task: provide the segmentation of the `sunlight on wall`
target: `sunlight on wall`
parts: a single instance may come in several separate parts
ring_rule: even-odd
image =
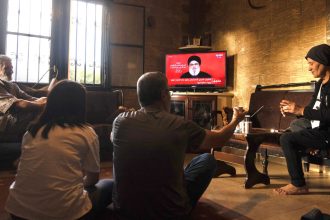
[[[249,8],[244,4],[229,4],[229,0],[224,0],[228,2],[221,7],[213,8],[213,26],[212,34],[214,37],[212,45],[216,45],[212,50],[227,50],[229,56],[235,56],[235,62],[233,77],[234,83],[231,92],[234,94],[233,105],[239,106],[248,107],[249,103],[250,94],[254,91],[257,84],[266,85],[305,82],[315,80],[309,72],[305,56],[308,50],[313,46],[326,42],[326,1],[308,2],[304,1],[297,4],[287,4],[279,2],[271,2],[265,10],[253,10]],[[317,11],[308,9],[316,7],[321,9]],[[226,11],[226,16],[220,16],[222,11]]]

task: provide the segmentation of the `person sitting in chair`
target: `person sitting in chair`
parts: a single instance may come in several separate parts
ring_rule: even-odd
[[[31,96],[25,92],[15,83],[10,81],[12,80],[13,68],[11,60],[8,56],[0,55],[0,136],[7,139],[3,141],[11,141],[9,137],[14,137],[14,139],[20,139],[23,135],[26,130],[27,126],[32,120],[36,118],[37,114],[42,110],[46,103],[47,98],[45,97],[38,98]]]
[[[274,192],[281,195],[288,195],[305,194],[309,192],[309,190],[306,184],[302,167],[302,153],[303,153],[312,147],[319,150],[326,150],[330,148],[330,79],[330,46],[325,44],[321,44],[310,49],[305,57],[308,63],[309,70],[315,78],[320,78],[316,84],[314,93],[312,99],[308,105],[304,107],[297,105],[296,103],[289,100],[282,100],[280,103],[280,110],[284,116],[288,113],[294,114],[302,118],[291,124],[291,132],[284,133],[281,137],[280,141],[286,160],[289,174],[291,179],[291,183],[283,187],[275,189]]]

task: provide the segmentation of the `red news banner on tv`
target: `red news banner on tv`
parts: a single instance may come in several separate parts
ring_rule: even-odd
[[[226,85],[226,51],[219,51],[217,52],[198,53],[182,54],[170,54],[166,55],[166,74],[168,81],[169,86],[172,87],[183,85],[183,86],[196,85],[196,86],[201,85],[207,86],[207,85],[224,88]],[[194,63],[199,66],[198,75],[193,76],[189,74]],[[190,60],[190,65],[188,63]]]

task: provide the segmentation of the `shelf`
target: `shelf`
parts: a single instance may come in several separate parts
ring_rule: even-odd
[[[187,46],[180,47],[179,50],[191,52],[199,52],[208,51],[212,49],[210,46],[203,46],[189,45],[185,45]]]

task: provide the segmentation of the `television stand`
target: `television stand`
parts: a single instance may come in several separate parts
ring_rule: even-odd
[[[211,92],[215,93],[223,93],[227,91],[225,90],[216,90]]]
[[[217,115],[215,120],[211,121],[210,120],[211,115],[215,112],[220,111],[225,107],[232,107],[232,103],[233,93],[224,93],[202,92],[174,92],[171,98],[171,113],[184,117],[187,120],[193,120],[202,127],[209,129],[217,125],[223,126],[222,118],[220,114]]]

